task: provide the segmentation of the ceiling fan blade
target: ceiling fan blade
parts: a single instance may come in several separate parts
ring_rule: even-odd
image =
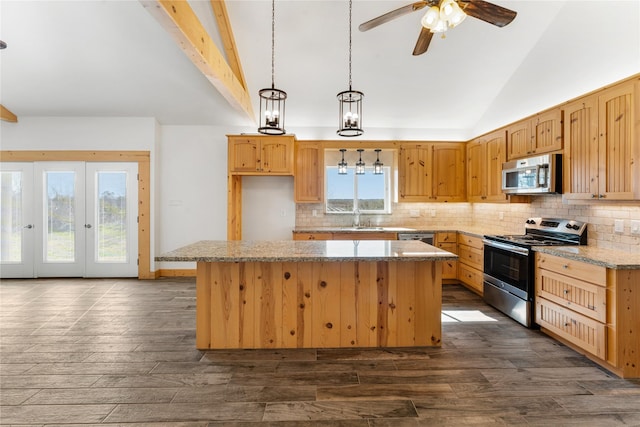
[[[483,0],[460,0],[459,3],[463,11],[468,15],[499,27],[503,27],[510,23],[516,17],[517,12],[510,10]]]
[[[421,31],[413,51],[414,56],[420,55],[426,52],[433,36],[433,33],[427,28],[421,26]]]
[[[380,25],[407,14],[421,9],[427,6],[431,5],[431,3],[437,3],[437,1],[427,0],[422,0],[399,8],[379,16],[361,24],[360,23],[359,30],[363,32],[367,31]]]

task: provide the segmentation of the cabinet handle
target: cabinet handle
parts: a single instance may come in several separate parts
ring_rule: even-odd
[[[565,295],[569,294],[569,290],[567,289],[566,289],[563,291]]]
[[[597,197],[600,198],[605,198],[605,195],[601,194]]]
[[[568,264],[566,264],[562,266],[564,270],[565,269],[568,269],[569,268]]]
[[[26,225],[22,228],[27,229],[31,229],[35,227],[31,224],[27,224],[29,225]]]
[[[597,198],[597,195],[596,194],[592,194],[591,197],[592,199]]]

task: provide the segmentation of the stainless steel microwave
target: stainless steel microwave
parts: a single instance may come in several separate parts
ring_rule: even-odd
[[[509,194],[555,194],[562,193],[562,154],[546,154],[538,156],[515,160],[503,163],[502,172],[502,192]]]

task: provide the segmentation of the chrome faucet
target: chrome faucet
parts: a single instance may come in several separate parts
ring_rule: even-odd
[[[355,208],[353,212],[354,217],[353,218],[353,226],[355,227],[359,227],[360,225],[360,213],[359,209]]]

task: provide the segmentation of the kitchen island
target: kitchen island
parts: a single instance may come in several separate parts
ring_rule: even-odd
[[[458,259],[456,255],[418,241],[399,241],[379,240],[347,241],[201,241],[156,257],[156,261],[197,261],[196,296],[196,348],[201,349],[379,347],[441,346],[441,262]]]

